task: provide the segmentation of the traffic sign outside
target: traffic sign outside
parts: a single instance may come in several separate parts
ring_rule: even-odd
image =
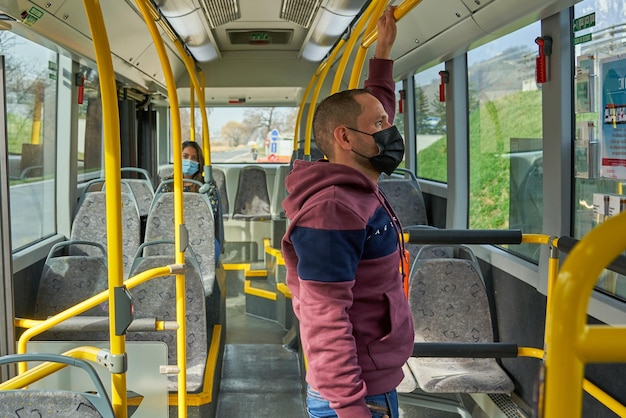
[[[273,129],[270,133],[270,138],[269,151],[272,155],[273,154],[277,153],[278,149],[278,147],[279,133],[277,129]]]

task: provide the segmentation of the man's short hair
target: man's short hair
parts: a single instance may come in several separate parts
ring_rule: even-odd
[[[358,117],[362,112],[362,106],[354,97],[364,94],[371,94],[367,89],[351,89],[338,92],[326,98],[318,105],[313,118],[313,134],[316,145],[329,159],[332,159],[333,153],[334,129],[338,126],[344,124],[351,127],[356,127]]]

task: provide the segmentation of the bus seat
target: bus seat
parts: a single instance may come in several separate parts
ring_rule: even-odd
[[[186,268],[185,275],[187,350],[187,392],[195,392],[202,390],[204,374],[208,353],[208,338],[206,298],[202,296],[207,294],[207,282],[202,279],[200,272],[200,267],[193,252],[189,247],[185,253],[185,260]],[[176,297],[175,276],[166,276],[150,280],[130,290],[134,299],[134,318],[158,318],[159,320],[176,321]],[[137,274],[150,269],[174,263],[173,242],[158,241],[142,244],[131,270],[131,274]],[[127,332],[127,341],[164,341],[168,348],[168,364],[177,364],[176,349],[176,330],[171,330],[161,331]],[[167,246],[169,250],[169,255],[149,255],[149,248],[155,246]],[[170,375],[168,379],[168,391],[177,391],[177,375]]]
[[[464,343],[487,343],[494,342],[494,336],[489,303],[485,287],[476,258],[469,247],[458,245],[449,247],[455,257],[422,259],[418,256],[412,269],[409,290],[409,302],[413,318],[415,334],[415,342]],[[417,358],[411,357],[408,364],[419,386],[423,391],[431,393],[511,393],[514,389],[513,382],[494,358]]]
[[[410,255],[411,264],[412,266],[419,256],[420,259],[441,258],[448,258],[452,256],[449,247],[445,245],[429,245],[410,243],[411,242],[405,244],[406,249]],[[413,225],[411,229],[414,231],[418,231],[421,229],[437,229],[436,227],[425,225]],[[420,250],[424,249],[424,251]]]
[[[416,178],[412,176],[402,178],[385,176],[380,179],[378,183],[379,188],[383,193],[396,213],[402,226],[419,225],[428,225],[428,221],[425,204],[422,192]]]
[[[207,196],[203,193],[183,192],[184,210],[184,220],[188,233],[189,243],[197,257],[205,287],[209,289],[213,289],[216,271],[216,258],[214,213]],[[147,220],[145,236],[145,243],[156,241],[174,241],[175,237],[174,212],[174,193],[161,193],[157,192]],[[170,255],[174,253],[170,245],[164,244],[146,246],[143,254],[147,256],[160,255]]]
[[[112,406],[102,382],[91,365],[86,361],[56,354],[14,354],[0,357],[0,365],[12,364],[27,361],[41,361],[66,364],[83,369],[88,375],[95,389],[94,393],[62,390],[26,389],[0,390],[0,416],[7,417],[30,417],[63,418],[70,417],[93,418],[115,418]]]
[[[286,192],[285,181],[287,175],[290,171],[290,167],[286,165],[281,165],[276,167],[276,174],[274,182],[274,185],[271,202],[272,204],[271,211],[273,219],[286,219],[286,216],[282,207],[282,202],[286,196]]]
[[[79,201],[72,225],[70,236],[71,241],[91,241],[107,246],[106,211],[106,191],[85,193]],[[124,276],[127,277],[131,262],[141,241],[141,227],[140,218],[136,202],[132,194],[128,193],[121,193],[122,243],[122,251],[124,270]],[[91,246],[75,245],[70,247],[70,255],[98,255]]]
[[[45,261],[37,293],[33,315],[34,319],[43,320],[85,300],[107,289],[108,285],[108,272],[105,249],[103,244],[84,241],[67,241],[56,244],[52,247]],[[83,332],[59,332],[51,330],[42,335],[48,340],[83,340],[85,336]],[[93,248],[96,255],[63,255],[62,248],[77,245]],[[109,314],[105,308],[98,306],[81,314],[91,316],[105,316]],[[103,333],[98,337],[92,339],[108,339],[108,333]]]
[[[242,168],[239,174],[238,185],[234,206],[233,219],[240,219],[256,221],[265,221],[270,220],[271,216],[270,209],[270,202],[265,170],[261,167],[257,166],[247,166]]]
[[[169,178],[172,178],[174,174],[174,168],[173,164],[168,164],[166,165],[160,166],[158,172],[158,177],[159,183],[160,183]]]
[[[222,211],[223,218],[228,219],[230,213],[228,195],[226,183],[225,172],[221,169],[217,168],[213,168],[212,171],[214,179],[218,189]]]
[[[137,173],[141,174],[142,178],[124,178],[121,180],[129,185],[136,200],[140,216],[143,217],[147,217],[148,212],[154,196],[154,188],[149,174],[146,170],[133,167],[120,168],[122,173]]]

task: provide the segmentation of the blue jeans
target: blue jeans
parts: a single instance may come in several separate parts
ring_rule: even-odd
[[[383,394],[366,396],[365,400],[372,414],[372,418],[381,418],[386,415],[390,418],[399,418],[398,403],[398,399],[396,389]],[[307,384],[307,411],[310,418],[330,418],[337,417],[336,412],[330,406],[328,401],[323,398],[320,393],[314,390]]]

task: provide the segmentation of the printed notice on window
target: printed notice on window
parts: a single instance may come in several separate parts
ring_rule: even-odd
[[[601,172],[603,177],[618,179],[626,179],[626,59],[609,58],[601,62],[602,92],[602,104],[601,125],[602,129],[601,144]]]

